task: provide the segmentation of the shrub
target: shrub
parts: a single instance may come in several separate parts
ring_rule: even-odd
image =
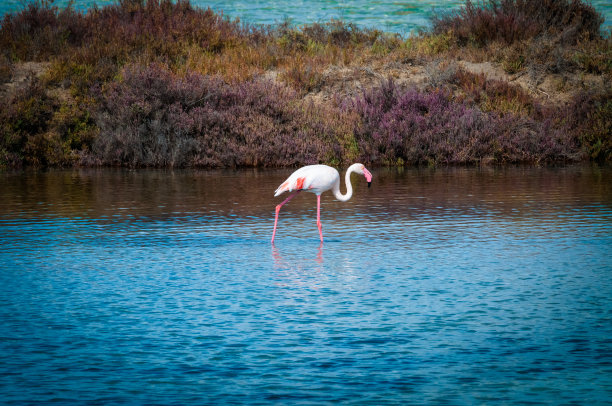
[[[361,29],[352,23],[347,23],[341,20],[333,19],[327,23],[316,23],[303,26],[300,33],[308,40],[324,44],[328,44],[344,48],[357,45],[366,45],[371,46],[379,39],[383,37],[382,31],[370,29]]]
[[[425,70],[429,78],[428,90],[444,89],[451,93],[455,101],[463,103],[469,106],[477,106],[482,112],[494,112],[502,114],[508,113],[542,119],[542,108],[539,103],[521,87],[502,80],[490,79],[483,73],[472,73],[462,68],[455,62],[442,61],[427,64]]]
[[[4,15],[0,29],[0,49],[10,52],[11,57],[21,60],[45,60],[62,52],[67,45],[79,45],[85,37],[87,30],[85,18],[82,14],[74,10],[70,2],[67,7],[61,9],[53,5],[53,0],[37,0],[26,5],[20,12]]]
[[[596,159],[609,159],[610,93],[584,94],[568,108],[543,107],[519,87],[466,72],[455,63],[432,63],[425,68],[430,78],[429,94],[397,88],[391,81],[354,99],[303,98],[307,92],[350,86],[359,79],[326,74],[330,66],[386,70],[394,74],[411,62],[426,63],[437,57],[481,60],[492,57],[512,73],[527,69],[535,74],[581,69],[594,73],[610,74],[610,39],[599,38],[600,17],[589,5],[577,0],[547,0],[541,3],[525,0],[489,0],[476,6],[470,2],[456,15],[436,18],[433,34],[404,39],[339,21],[293,28],[289,24],[256,28],[192,6],[185,0],[125,0],[80,14],[70,6],[60,10],[49,0],[36,0],[17,13],[4,16],[0,32],[0,83],[11,80],[18,60],[47,60],[51,64],[40,81],[30,78],[26,87],[11,95],[12,85],[3,86],[0,116],[0,165],[48,165],[97,164],[143,166],[292,166],[320,162],[339,164],[358,159],[372,164],[506,162],[573,159],[582,153]],[[464,48],[456,46],[470,43],[479,46]],[[308,100],[326,100],[318,106]]]
[[[148,50],[165,55],[171,59],[180,48],[181,43],[198,44],[201,48],[211,52],[219,52],[225,48],[241,41],[243,36],[249,32],[249,27],[224,19],[222,15],[214,13],[211,9],[205,9],[193,8],[188,1],[180,0],[176,2],[169,0],[123,0],[117,4],[94,10],[87,15],[88,21],[91,27],[89,35],[101,35],[103,41],[123,47],[127,46],[134,51]]]
[[[0,33],[0,45],[10,51],[14,58],[25,60],[53,58],[53,66],[48,78],[51,82],[74,87],[76,93],[87,92],[92,85],[98,85],[113,78],[126,62],[135,61],[145,64],[160,62],[176,66],[184,63],[189,50],[196,46],[203,52],[217,53],[247,41],[256,42],[266,35],[263,29],[259,30],[224,18],[209,9],[204,10],[192,7],[188,1],[154,0],[125,0],[99,9],[94,8],[84,15],[76,12],[70,7],[60,10],[52,4],[52,0],[40,0],[28,5],[22,12],[5,16]]]
[[[573,44],[582,38],[596,39],[600,37],[599,29],[604,20],[601,14],[596,11],[593,6],[580,0],[544,0],[540,1],[526,0],[487,0],[477,4],[468,0],[458,12],[451,14],[434,16],[432,20],[434,34],[440,34],[450,32],[463,44],[470,42],[481,45],[498,40],[510,44],[516,41],[528,39],[544,35],[552,35],[558,38],[561,43],[568,44]]]
[[[612,33],[610,33],[607,38],[590,41],[583,41],[573,50],[571,56],[567,58],[578,64],[581,68],[587,72],[598,74],[612,74]]]
[[[453,78],[453,82],[461,89],[462,93],[458,99],[470,105],[475,104],[484,112],[508,113],[540,119],[541,117],[541,106],[524,90],[520,86],[511,84],[505,81],[493,79],[488,79],[484,73],[478,74],[470,73],[463,69],[457,69]]]
[[[360,149],[364,152],[361,159],[368,162],[379,162],[391,164],[399,160],[411,164],[442,164],[475,163],[492,160],[499,162],[534,162],[564,159],[573,160],[576,156],[576,146],[570,137],[557,130],[550,121],[538,122],[529,118],[508,114],[501,116],[495,113],[486,113],[462,103],[452,101],[450,94],[444,91],[421,93],[415,90],[401,90],[391,80],[345,105],[346,109],[355,109],[362,121],[357,128],[357,137]]]
[[[296,94],[288,89],[263,80],[232,84],[225,83],[219,78],[189,72],[183,77],[174,74],[165,66],[154,64],[148,67],[128,66],[122,72],[123,80],[112,85],[102,96],[103,102],[96,116],[101,132],[94,145],[94,152],[104,164],[139,166],[178,166],[223,167],[250,166],[292,166],[317,162],[324,157],[333,156],[328,127],[320,121],[321,115],[311,109],[300,108],[296,103]]]
[[[416,42],[418,51],[426,55],[436,55],[448,51],[451,46],[452,42],[452,36],[447,32],[442,32],[437,34],[427,36],[423,36],[417,43]]]
[[[457,76],[460,69],[459,65],[454,61],[444,61],[433,61],[425,65],[425,72],[428,77],[428,83],[430,87],[435,88],[443,87],[457,83]]]
[[[58,97],[49,94],[41,82],[35,76],[30,76],[27,80],[27,85],[19,89],[9,98],[6,108],[0,109],[0,166],[21,166],[25,164],[36,166],[63,166],[76,164],[80,155],[89,151],[92,142],[96,135],[96,127],[86,105],[79,105],[71,99],[61,102]]]
[[[304,92],[310,92],[318,89],[323,84],[323,78],[322,67],[306,61],[301,58],[296,58],[292,63],[280,76],[285,82],[297,90],[301,90]]]
[[[598,94],[591,92],[582,92],[576,95],[572,101],[565,109],[560,110],[558,120],[563,123],[567,132],[573,134],[578,140],[584,153],[591,159],[597,161],[608,161],[612,160],[612,90],[609,89],[602,93]]]
[[[13,75],[13,64],[10,59],[6,56],[0,53],[0,85],[6,82],[10,81]]]
[[[36,141],[49,130],[49,123],[58,104],[56,100],[48,96],[40,82],[32,75],[28,80],[28,84],[16,92],[8,101],[5,107],[0,110],[0,148],[1,154],[0,165],[15,165],[20,166],[25,162],[37,165],[44,165],[47,161],[47,149],[44,140]]]

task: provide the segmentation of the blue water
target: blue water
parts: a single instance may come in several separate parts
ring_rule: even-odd
[[[425,1],[361,0],[342,1],[334,0],[277,0],[273,1],[261,0],[191,0],[191,3],[200,7],[210,7],[230,18],[253,24],[273,24],[288,20],[297,25],[328,21],[333,18],[340,19],[357,24],[362,27],[368,27],[407,35],[430,27],[430,20],[433,10],[448,11],[456,9],[465,3],[461,0],[429,0]],[[606,33],[612,28],[612,2],[608,0],[592,0],[591,4],[604,15],[605,21],[602,27]],[[74,7],[83,11],[95,3],[100,7],[117,2],[113,0],[74,0]],[[0,15],[21,9],[23,0],[2,0],[0,4]],[[55,0],[54,4],[63,7],[70,0]]]
[[[612,168],[576,166],[560,168],[444,169],[375,170],[372,189],[354,174],[355,197],[344,204],[325,194],[322,200],[323,246],[319,247],[314,194],[299,195],[281,210],[276,246],[270,245],[275,203],[273,191],[291,171],[134,171],[114,169],[0,173],[0,399],[2,404],[282,404],[610,404],[612,393]]]

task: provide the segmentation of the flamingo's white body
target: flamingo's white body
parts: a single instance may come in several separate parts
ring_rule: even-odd
[[[339,201],[348,201],[352,196],[353,191],[350,176],[353,172],[364,175],[369,185],[371,184],[372,176],[365,166],[359,163],[355,163],[348,168],[345,177],[347,191],[344,195],[340,191],[340,176],[337,170],[327,165],[312,165],[303,167],[297,170],[286,179],[275,191],[275,197],[285,192],[293,192],[283,202],[276,206],[276,212],[272,242],[274,242],[280,208],[301,191],[306,191],[311,192],[317,195],[317,226],[319,231],[321,243],[323,241],[322,230],[320,219],[320,197],[323,192],[330,190]]]

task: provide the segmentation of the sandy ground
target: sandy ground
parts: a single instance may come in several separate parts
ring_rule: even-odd
[[[472,62],[461,60],[440,60],[422,65],[396,62],[380,64],[373,61],[370,65],[355,67],[329,65],[323,72],[322,85],[315,90],[305,95],[305,100],[323,104],[337,97],[348,97],[362,94],[364,90],[377,86],[386,79],[392,78],[399,87],[414,87],[422,90],[436,82],[436,77],[441,75],[440,71],[449,66],[457,67],[476,74],[484,74],[488,79],[505,81],[519,86],[543,103],[562,104],[568,101],[576,90],[582,88],[600,88],[605,85],[603,76],[579,74],[567,75],[534,75],[524,71],[514,75],[507,74],[500,65],[489,62]],[[12,80],[0,85],[0,100],[6,100],[18,89],[26,85],[30,76],[42,77],[51,64],[48,62],[24,62],[13,65]],[[279,71],[268,71],[263,78],[279,82]],[[67,91],[58,88],[53,91],[56,96],[67,97]]]
[[[500,65],[489,62],[482,62],[478,63],[460,60],[444,60],[423,65],[403,64],[397,62],[380,66],[375,65],[358,68],[331,66],[326,69],[323,74],[324,86],[304,96],[316,103],[323,103],[337,96],[351,96],[362,93],[366,89],[379,85],[385,79],[392,78],[397,85],[405,87],[415,87],[422,90],[430,85],[435,84],[436,75],[440,75],[440,66],[454,66],[475,74],[484,74],[487,79],[504,81],[519,86],[544,104],[563,104],[570,100],[577,89],[586,88],[600,88],[604,86],[604,76],[576,74],[555,75],[551,74],[541,75],[533,75],[525,71],[513,75],[507,74]]]

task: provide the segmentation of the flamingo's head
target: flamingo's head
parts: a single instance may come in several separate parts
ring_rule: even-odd
[[[372,179],[372,175],[363,164],[356,164],[357,168],[356,166],[355,172],[360,174],[364,175],[368,184],[368,187],[372,186],[371,185]]]

